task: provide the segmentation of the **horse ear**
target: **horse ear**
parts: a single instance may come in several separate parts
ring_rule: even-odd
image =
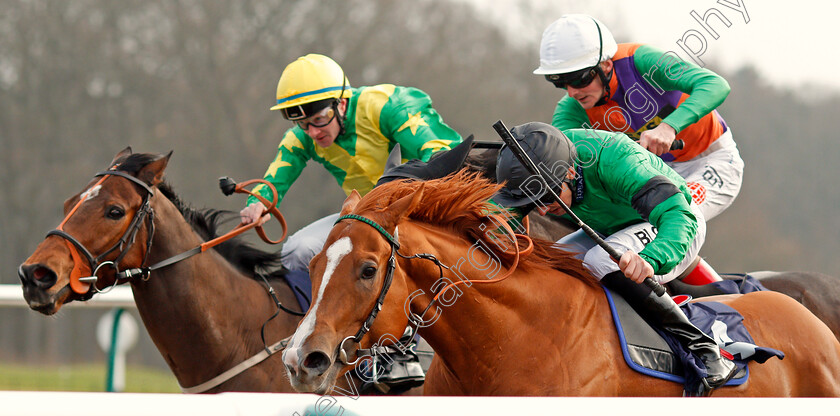
[[[420,204],[424,193],[425,183],[421,183],[420,185],[414,193],[404,196],[392,204],[390,206],[386,212],[387,218],[384,218],[383,225],[388,224],[385,226],[395,226],[404,218],[413,213]]]
[[[168,154],[159,157],[142,168],[140,170],[137,174],[137,178],[151,186],[155,186],[162,181],[163,173],[173,152],[171,150]]]
[[[109,166],[110,167],[114,166],[117,162],[119,160],[132,154],[132,150],[131,146],[127,146],[126,148],[119,152],[114,156],[114,158]]]
[[[342,206],[340,213],[341,216],[351,213],[358,203],[360,201],[361,197],[357,190],[353,189],[350,194],[345,200]]]

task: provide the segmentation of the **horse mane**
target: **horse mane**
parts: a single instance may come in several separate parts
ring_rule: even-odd
[[[414,211],[407,213],[407,218],[444,227],[473,241],[482,241],[485,247],[493,249],[496,255],[510,266],[513,260],[513,253],[500,251],[493,238],[503,238],[481,230],[488,224],[496,224],[487,216],[501,209],[488,201],[502,186],[487,179],[480,173],[464,169],[444,178],[422,182],[410,180],[393,181],[376,187],[359,202],[353,212],[383,212],[398,199],[416,193],[423,184],[423,194],[421,202]],[[561,271],[592,285],[598,285],[596,281],[575,254],[559,248],[552,242],[540,239],[533,239],[534,249],[531,255],[520,258],[519,267],[526,268],[548,267]]]
[[[285,274],[286,270],[280,266],[281,251],[276,252],[260,250],[238,236],[213,247],[225,259],[245,274],[253,278],[257,277],[259,273],[264,273],[268,279],[278,278]],[[204,240],[208,241],[219,236],[219,230],[222,225],[239,219],[238,213],[232,211],[207,208],[201,209],[196,209],[183,201],[177,196],[171,185],[164,181],[158,184],[157,188],[168,200],[172,202],[196,233]],[[160,157],[160,155],[144,153],[135,153],[121,159],[117,169],[135,175],[146,165]]]

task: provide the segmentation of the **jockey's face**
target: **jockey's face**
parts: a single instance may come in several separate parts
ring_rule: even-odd
[[[593,108],[596,103],[606,94],[605,87],[599,76],[596,76],[590,84],[580,88],[575,88],[570,85],[565,86],[569,96],[576,100],[586,110]],[[606,75],[614,68],[611,60],[607,60],[601,63],[601,68]]]
[[[337,106],[338,112],[329,123],[323,126],[319,127],[314,124],[305,122],[309,119],[297,124],[302,127],[306,125],[305,133],[311,137],[318,146],[325,148],[331,146],[335,141],[341,130],[338,119],[345,113],[347,99],[342,99]],[[316,118],[320,116],[317,114],[310,118]]]

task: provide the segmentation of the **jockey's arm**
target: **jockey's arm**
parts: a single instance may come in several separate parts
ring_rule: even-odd
[[[670,126],[678,133],[718,107],[726,98],[730,91],[730,87],[726,80],[714,72],[691,63],[683,61],[673,54],[667,54],[661,50],[648,45],[641,45],[634,55],[634,64],[637,70],[650,85],[665,91],[680,91],[689,95],[675,110],[662,121]]]
[[[304,134],[297,126],[286,132],[278,147],[277,155],[267,169],[263,178],[274,186],[277,191],[278,207],[289,188],[298,178],[310,157],[306,151]],[[253,190],[271,202],[272,197],[270,189],[261,184],[254,187]],[[263,205],[252,195],[246,202],[246,209],[253,204]],[[244,217],[244,208],[240,215]],[[256,208],[251,208],[256,211]]]

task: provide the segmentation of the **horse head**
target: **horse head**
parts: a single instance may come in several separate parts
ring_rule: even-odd
[[[87,300],[96,292],[123,282],[118,279],[118,273],[123,270],[141,267],[150,248],[153,229],[153,213],[149,202],[156,192],[154,187],[160,183],[171,153],[165,155],[133,154],[130,146],[116,155],[107,170],[99,173],[82,190],[64,202],[64,219],[57,228],[49,233],[32,254],[18,269],[25,299],[31,309],[47,315],[55,314],[64,304],[76,300]]]
[[[344,202],[339,219],[330,234],[322,251],[311,260],[310,269],[313,287],[313,304],[296,331],[282,357],[294,388],[299,391],[327,393],[339,372],[348,365],[346,347],[359,343],[369,345],[377,341],[385,334],[396,334],[395,342],[402,334],[408,322],[400,303],[408,296],[403,274],[396,266],[398,224],[416,209],[423,197],[422,184],[415,193],[401,197],[385,207],[363,203],[357,192],[353,191]],[[379,314],[376,329],[371,330],[372,320]],[[380,188],[387,188],[393,184],[387,184]]]

